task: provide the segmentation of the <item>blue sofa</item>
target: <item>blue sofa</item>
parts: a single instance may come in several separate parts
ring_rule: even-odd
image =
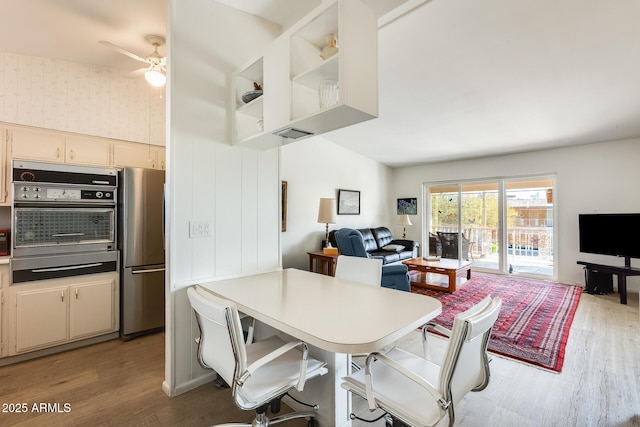
[[[365,250],[364,239],[362,233],[358,230],[346,228],[342,228],[334,233],[334,238],[338,249],[341,254],[346,256],[367,257],[374,257]],[[381,286],[383,287],[410,292],[411,290],[409,279],[407,266],[402,264],[395,264],[393,265],[383,265],[382,270],[382,275]]]
[[[419,256],[419,243],[413,240],[401,239],[395,239],[389,229],[385,227],[379,227],[375,228],[371,228],[357,229],[362,234],[364,249],[370,257],[382,259],[384,264],[394,263]],[[329,241],[335,247],[339,247],[335,239],[335,230],[329,234]],[[393,248],[389,248],[390,245],[402,246],[402,249]]]

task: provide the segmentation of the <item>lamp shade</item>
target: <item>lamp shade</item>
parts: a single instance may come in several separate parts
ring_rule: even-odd
[[[163,87],[166,83],[166,76],[162,72],[161,68],[158,66],[152,65],[149,70],[145,71],[145,78],[149,84],[155,87]]]
[[[320,223],[330,224],[336,223],[336,200],[329,198],[321,198],[320,201],[318,214],[318,218],[317,222]]]
[[[399,225],[407,226],[411,226],[412,224],[412,223],[408,215],[406,214],[402,215],[401,215],[398,222]]]

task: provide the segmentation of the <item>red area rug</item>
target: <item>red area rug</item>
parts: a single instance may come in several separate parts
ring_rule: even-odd
[[[450,294],[413,286],[411,291],[436,298],[442,302],[442,314],[436,318],[434,322],[451,330],[454,316],[479,302],[487,295],[502,297],[502,306],[488,345],[488,351],[560,373],[565,355],[565,348],[574,316],[582,290],[581,287],[539,280],[489,274],[473,273],[471,280],[455,292]]]

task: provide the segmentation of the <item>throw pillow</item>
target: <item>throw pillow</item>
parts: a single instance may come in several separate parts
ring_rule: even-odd
[[[386,251],[397,252],[403,251],[405,247],[403,245],[391,244],[383,247],[381,248]]]

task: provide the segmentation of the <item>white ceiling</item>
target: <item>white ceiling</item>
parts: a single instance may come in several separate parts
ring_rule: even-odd
[[[515,152],[561,146],[640,137],[640,2],[636,0],[519,0],[364,0],[381,18],[379,37],[379,68],[380,118],[326,134],[326,138],[387,165],[397,166]],[[106,40],[146,57],[153,49],[143,38],[149,34],[166,35],[167,0],[0,0],[0,51],[135,70],[140,63],[99,44],[98,40]],[[288,26],[321,1],[319,0],[217,0],[223,3]]]

